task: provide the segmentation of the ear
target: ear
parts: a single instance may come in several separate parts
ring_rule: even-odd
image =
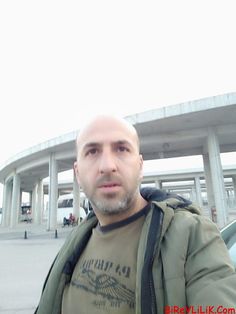
[[[76,177],[78,184],[80,184],[79,176],[78,165],[77,161],[75,162],[74,163],[74,167],[73,165],[74,171],[74,173]]]

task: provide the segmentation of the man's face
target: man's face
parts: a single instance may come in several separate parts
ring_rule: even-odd
[[[78,181],[81,185],[86,195],[92,204],[94,209],[105,215],[112,215],[121,213],[130,210],[135,203],[138,194],[138,190],[142,174],[142,158],[139,154],[137,135],[133,129],[120,121],[116,119],[100,118],[84,130],[78,139],[78,143],[77,161],[75,164],[75,169]]]

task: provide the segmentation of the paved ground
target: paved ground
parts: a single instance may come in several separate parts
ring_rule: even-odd
[[[46,226],[35,226],[32,224],[22,224],[13,230],[0,227],[0,313],[7,314],[13,314],[17,313],[28,314],[32,314],[36,307],[40,296],[43,283],[49,268],[56,254],[64,242],[71,228],[58,228],[57,239],[54,232],[46,231]],[[25,239],[25,230],[27,233],[27,239]]]

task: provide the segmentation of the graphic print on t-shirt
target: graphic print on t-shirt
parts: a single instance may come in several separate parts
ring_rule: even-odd
[[[103,314],[107,313],[122,314],[134,314],[136,305],[135,297],[136,285],[137,259],[138,246],[146,209],[143,210],[124,220],[115,224],[103,227],[98,226],[92,230],[92,234],[87,244],[76,265],[70,282],[66,287],[64,291],[62,305],[62,314],[78,314]]]
[[[71,285],[94,295],[95,299],[93,303],[94,305],[115,307],[119,307],[125,304],[130,308],[134,308],[134,291],[130,290],[125,284],[125,280],[129,279],[130,275],[130,267],[117,264],[116,266],[113,262],[97,259],[89,259],[91,260],[86,260],[81,263],[77,274],[77,278],[72,280]],[[105,303],[109,301],[109,305]]]

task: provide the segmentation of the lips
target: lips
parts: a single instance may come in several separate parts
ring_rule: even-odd
[[[99,188],[110,188],[119,186],[121,185],[115,182],[107,182],[109,183],[104,183],[100,185],[99,184]]]

